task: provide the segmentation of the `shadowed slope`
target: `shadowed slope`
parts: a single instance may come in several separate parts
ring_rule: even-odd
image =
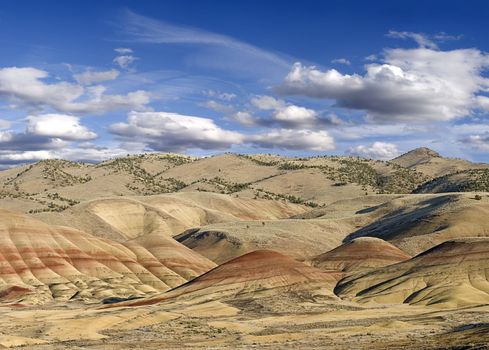
[[[342,297],[348,297],[359,302],[404,303],[426,305],[440,305],[446,307],[456,307],[473,304],[489,304],[489,238],[467,238],[445,242],[407,261],[371,271],[365,274],[348,277],[339,283],[334,292]]]
[[[489,236],[489,222],[487,218],[489,214],[489,197],[484,195],[480,200],[475,200],[474,194],[468,193],[452,193],[448,194],[412,195],[396,199],[376,207],[368,214],[371,220],[370,224],[364,226],[346,237],[345,242],[349,241],[355,238],[364,236],[377,237],[390,242],[408,254],[415,255],[433,247],[447,240],[466,237],[484,237]]]

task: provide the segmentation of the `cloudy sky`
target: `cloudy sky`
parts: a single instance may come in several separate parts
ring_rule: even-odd
[[[276,1],[272,0],[212,1],[207,0],[151,1],[49,1],[3,0],[0,5],[0,167],[50,158],[96,161],[124,154],[156,151],[206,155],[229,151],[245,153],[276,153],[292,155],[349,154],[387,160],[415,147],[426,146],[449,156],[489,162],[489,45],[488,34],[489,3],[485,1],[378,1]]]

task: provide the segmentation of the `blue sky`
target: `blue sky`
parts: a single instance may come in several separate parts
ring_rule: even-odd
[[[229,151],[247,153],[278,153],[291,155],[348,154],[388,160],[415,147],[427,146],[449,156],[489,162],[489,78],[489,49],[487,23],[489,4],[485,1],[369,1],[168,1],[46,1],[3,0],[0,5],[0,163],[3,167],[48,158],[96,161],[125,154],[156,151],[205,155]]]

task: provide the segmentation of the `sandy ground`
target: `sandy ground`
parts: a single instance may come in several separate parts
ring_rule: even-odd
[[[454,349],[461,346],[465,349],[489,349],[489,306],[483,306],[451,310],[403,305],[370,307],[307,302],[303,301],[295,305],[302,310],[280,310],[275,301],[266,300],[244,300],[227,303],[213,301],[195,305],[186,305],[177,302],[132,308],[120,308],[102,309],[98,307],[83,307],[79,305],[54,305],[41,308],[2,309],[0,345],[8,348],[21,346],[31,349],[247,349],[418,349]]]

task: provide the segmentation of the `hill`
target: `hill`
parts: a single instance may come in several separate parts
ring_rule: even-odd
[[[317,256],[310,261],[312,265],[326,271],[334,271],[349,272],[375,268],[391,265],[403,261],[407,260],[411,257],[395,246],[378,238],[366,237],[361,237],[346,243],[332,250]]]
[[[489,304],[489,282],[487,272],[487,268],[489,261],[489,238],[467,238],[447,241],[407,261],[371,271],[359,276],[355,275],[341,280],[334,292],[342,297],[349,297],[358,302],[405,303],[420,305],[436,305],[442,307],[459,307],[474,304]]]
[[[376,237],[388,241],[409,254],[415,255],[447,240],[466,237],[489,237],[489,227],[486,219],[489,214],[489,198],[485,195],[478,200],[474,193],[451,193],[449,194],[430,194],[410,195],[394,199],[385,203],[369,209],[367,214],[369,222],[347,236],[345,242],[358,237]]]
[[[179,192],[211,192],[243,197],[286,201],[290,203],[303,204],[313,207],[333,202],[339,198],[355,198],[366,193],[409,193],[427,180],[422,173],[392,163],[351,157],[319,157],[295,158],[278,156],[268,157],[253,155],[225,154],[202,158],[171,154],[143,154],[119,158],[97,164],[80,163],[61,160],[46,160],[0,172],[0,205],[5,208],[28,213],[61,212],[81,202],[108,197],[152,195]]]
[[[152,304],[178,297],[187,299],[197,299],[201,302],[216,299],[223,301],[233,299],[259,298],[281,290],[289,292],[296,291],[317,290],[317,293],[334,299],[332,290],[337,281],[338,275],[327,273],[297,261],[277,252],[266,250],[258,250],[241,256],[218,266],[210,271],[182,286],[162,295],[138,301],[130,301],[123,304],[134,306]]]
[[[51,226],[23,215],[10,212],[2,209],[0,213],[0,299],[30,304],[41,304],[52,301],[65,301],[72,300],[97,301],[109,297],[135,297],[167,290],[179,285],[207,271],[215,266],[212,262],[202,257],[170,238],[161,237],[159,241],[147,245],[148,249],[134,242],[121,243],[95,237],[82,231],[67,227]]]
[[[44,212],[31,215],[48,223],[75,227],[97,236],[122,241],[130,240],[149,234],[158,234],[169,237],[179,234],[188,229],[216,223],[235,222],[246,220],[273,220],[282,219],[305,212],[308,207],[281,201],[232,197],[228,195],[206,192],[183,192],[179,193],[147,196],[105,198],[87,201],[73,206],[61,212]]]
[[[475,163],[462,159],[452,158],[447,158],[443,157],[438,153],[426,147],[421,147],[410,151],[390,161],[404,168],[415,170],[424,174],[430,178],[442,177],[447,175],[465,171],[472,169],[485,169],[489,168],[489,164]]]

